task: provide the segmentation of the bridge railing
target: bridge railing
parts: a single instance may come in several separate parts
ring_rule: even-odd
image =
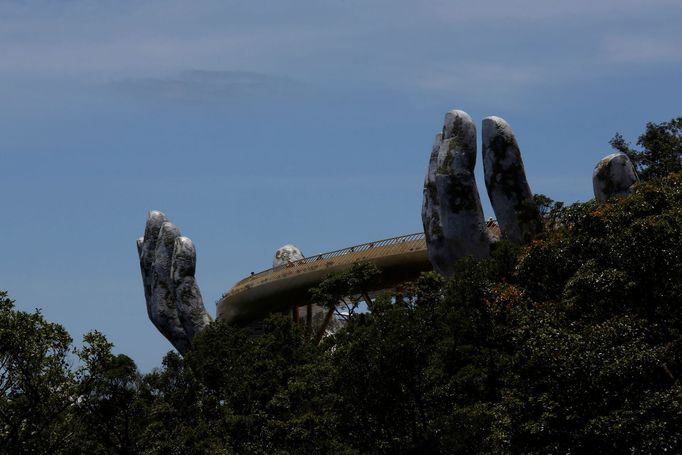
[[[425,240],[425,234],[422,232],[402,236],[394,237],[377,241],[365,243],[333,251],[311,256],[284,264],[276,267],[270,268],[254,274],[238,282],[237,285],[252,279],[266,275],[289,267],[293,267],[310,263],[321,260],[326,260],[339,257],[351,253],[355,253],[369,250],[376,248],[389,246],[421,240]]]

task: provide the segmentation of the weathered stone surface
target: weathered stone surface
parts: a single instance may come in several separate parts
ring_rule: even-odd
[[[476,158],[476,129],[469,115],[459,110],[453,110],[446,114],[442,133],[436,136],[430,159],[424,186],[424,200],[422,208],[422,219],[425,231],[429,258],[435,270],[444,275],[448,276],[453,274],[456,261],[465,256],[483,257],[489,254],[491,244],[494,240],[486,227],[474,174]]]
[[[180,236],[180,231],[171,222],[164,222],[161,227],[157,241],[152,271],[152,293],[151,297],[152,319],[157,327],[182,354],[192,345],[180,321],[175,300],[175,294],[170,272],[175,239]]]
[[[286,244],[278,249],[275,253],[273,260],[273,268],[278,266],[285,265],[290,262],[293,262],[300,259],[304,259],[304,256],[300,250],[300,249],[295,246],[290,244]]]
[[[161,212],[151,211],[148,216],[144,236],[137,241],[141,269],[149,319],[182,355],[189,350],[193,336],[211,321],[205,310],[199,290],[194,279],[195,263],[195,250],[190,240],[180,236],[180,231]]]
[[[442,139],[442,133],[438,133],[435,138],[433,145],[424,185],[423,194],[422,218],[428,249],[429,259],[436,269],[440,271],[440,264],[445,264],[447,260],[444,234],[440,216],[440,205],[435,180],[436,169],[438,164],[438,153]]]
[[[518,143],[510,126],[504,119],[493,116],[484,119],[482,125],[482,148],[486,189],[497,218],[497,225],[490,219],[488,229],[484,223],[479,196],[473,172],[476,159],[476,130],[471,118],[464,111],[454,110],[446,114],[443,130],[436,136],[430,157],[424,188],[422,217],[426,238],[429,258],[435,270],[446,276],[452,275],[456,261],[465,256],[483,257],[489,254],[490,246],[500,237],[516,242],[524,242],[533,238],[542,228],[541,218],[528,183]],[[634,166],[624,153],[614,153],[600,160],[593,172],[593,183],[595,198],[603,202],[612,196],[629,193],[638,179]]]
[[[175,239],[171,268],[172,283],[175,288],[175,299],[179,317],[186,334],[191,342],[197,333],[204,329],[212,320],[206,311],[200,291],[195,279],[196,261],[196,251],[193,242],[189,238],[181,236]]]
[[[140,258],[140,265],[142,274],[145,298],[146,299],[148,315],[152,322],[151,296],[152,267],[155,255],[156,243],[161,226],[164,222],[168,221],[164,214],[158,211],[150,211],[146,222],[144,236],[138,239],[138,251]]]
[[[637,174],[633,165],[629,158],[624,153],[615,153],[602,158],[597,164],[593,172],[593,188],[596,201],[603,202],[612,196],[628,194],[631,190],[632,186],[639,181]]]
[[[540,216],[531,191],[526,178],[525,171],[518,144],[510,126],[503,118],[492,116],[484,119],[482,123],[482,149],[486,189],[497,219],[503,238],[516,242],[527,241],[540,231],[541,227]]]

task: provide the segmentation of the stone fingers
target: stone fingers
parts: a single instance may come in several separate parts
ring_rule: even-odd
[[[626,194],[630,192],[633,185],[639,181],[637,174],[633,165],[628,156],[622,153],[615,153],[605,157],[598,162],[593,172],[593,188],[596,201],[603,202],[613,196]]]
[[[195,279],[196,261],[195,247],[189,238],[181,236],[179,229],[162,213],[157,211],[150,211],[145,228],[145,235],[137,240],[137,245],[149,318],[157,328],[182,355],[190,349],[194,336],[212,321],[205,309],[200,291]]]
[[[155,255],[152,268],[151,297],[151,320],[159,330],[176,348],[182,355],[188,350],[191,344],[188,336],[180,320],[176,302],[175,287],[171,275],[171,268],[175,241],[180,235],[179,229],[167,220],[161,226],[156,244]]]
[[[156,248],[159,233],[162,224],[168,220],[162,212],[156,211],[149,211],[146,223],[144,236],[137,240],[137,246],[143,283],[145,299],[149,318],[152,319],[152,301],[151,297],[152,293],[152,274]]]
[[[445,249],[445,240],[440,215],[439,201],[436,186],[436,170],[438,166],[438,154],[442,140],[442,133],[438,133],[435,138],[425,179],[423,193],[422,218],[428,249],[429,258],[435,268],[440,269],[440,264],[446,265],[447,261],[447,257]]]
[[[525,171],[518,144],[510,126],[504,119],[494,116],[483,119],[482,128],[482,150],[484,165],[485,185],[502,234],[503,238],[516,242],[528,241],[541,230],[542,226],[540,216],[531,191],[526,178]]]
[[[189,238],[181,236],[175,239],[170,272],[175,294],[178,315],[186,334],[191,342],[196,334],[202,330],[211,322],[211,318],[206,311],[200,291],[195,279],[196,261],[196,252],[193,242]]]
[[[429,258],[435,270],[444,275],[453,275],[456,261],[465,256],[483,257],[489,254],[491,244],[493,240],[485,227],[482,209],[474,175],[474,170],[476,159],[476,128],[470,116],[463,111],[453,110],[446,114],[443,130],[433,149],[425,182],[422,220],[424,225]]]

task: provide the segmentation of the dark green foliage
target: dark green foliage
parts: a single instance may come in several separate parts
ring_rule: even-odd
[[[639,136],[637,143],[642,149],[633,149],[618,132],[610,142],[613,148],[628,155],[636,167],[641,179],[645,180],[667,176],[670,173],[682,171],[682,116],[666,122],[657,124],[651,122],[647,123],[645,132]]]
[[[332,381],[335,403],[334,408],[338,422],[337,433],[362,453],[373,452],[392,453],[409,451],[413,447],[429,447],[433,442],[429,424],[428,398],[424,396],[425,388],[425,368],[428,363],[429,352],[425,352],[426,341],[430,336],[422,319],[425,315],[418,311],[414,306],[404,302],[392,304],[385,296],[376,300],[371,307],[372,314],[363,314],[350,320],[346,329],[336,334],[328,343],[333,343],[332,364]]]
[[[341,299],[348,296],[359,295],[368,291],[377,280],[380,280],[380,271],[376,266],[368,262],[359,262],[354,264],[346,271],[331,275],[324,280],[316,287],[310,290],[313,301],[325,306],[329,306],[335,304]]]
[[[111,353],[112,346],[101,333],[95,331],[84,335],[84,348],[75,350],[84,365],[78,372],[79,379],[78,398],[74,406],[74,418],[78,421],[75,430],[78,435],[79,451],[92,454],[121,453],[130,453],[139,452],[142,448],[142,436],[139,430],[144,424],[147,410],[142,402],[137,400],[140,378],[135,363],[125,355],[115,355]]]
[[[510,312],[519,322],[517,336],[522,342],[517,352],[517,367],[522,387],[515,387],[525,404],[520,417],[517,448],[522,451],[578,452],[593,451],[620,453],[631,450],[647,452],[679,451],[680,391],[678,379],[682,367],[677,349],[680,343],[682,296],[679,281],[682,264],[682,177],[673,175],[665,179],[640,185],[631,196],[602,205],[591,203],[574,205],[565,211],[562,228],[549,240],[528,247],[518,266],[514,284],[534,301],[528,310]]]
[[[0,446],[5,453],[48,453],[66,446],[70,441],[68,410],[76,398],[76,381],[73,373],[69,368],[69,353],[71,338],[62,326],[47,322],[39,311],[28,313],[14,310],[13,303],[4,291],[0,291]]]
[[[541,220],[543,229],[538,230],[546,233],[555,231],[560,224],[560,222],[564,208],[564,204],[559,201],[555,201],[543,194],[534,194],[533,197],[539,215]]]
[[[283,453],[416,453],[679,453],[682,449],[682,250],[682,173],[640,183],[631,195],[601,204],[592,202],[565,207],[548,199],[537,199],[546,222],[546,232],[523,247],[500,241],[485,260],[462,259],[450,281],[429,272],[405,290],[402,300],[383,294],[370,303],[368,312],[352,314],[344,328],[318,343],[289,318],[277,314],[266,320],[260,337],[218,321],[195,338],[194,348],[185,358],[168,353],[161,368],[141,377],[130,358],[111,353],[112,346],[97,331],[87,335],[83,349],[73,351],[69,336],[60,326],[46,322],[39,313],[17,312],[5,293],[0,294],[0,439],[8,453]],[[361,294],[378,272],[367,264],[357,264],[350,273],[328,277],[314,292],[318,301],[330,306],[345,296]],[[81,360],[75,368],[67,361],[71,352]]]
[[[198,380],[197,386],[205,390],[204,404],[211,418],[216,418],[219,431],[228,446],[241,453],[273,453],[279,450],[296,451],[310,453],[312,439],[329,432],[331,428],[319,427],[327,419],[323,412],[329,411],[322,396],[317,392],[323,390],[317,383],[321,378],[313,368],[322,366],[316,362],[320,354],[318,347],[305,338],[302,328],[293,324],[287,317],[275,315],[265,321],[264,334],[257,337],[250,336],[245,329],[237,329],[221,322],[214,323],[197,338],[195,350],[187,356],[186,361]]]

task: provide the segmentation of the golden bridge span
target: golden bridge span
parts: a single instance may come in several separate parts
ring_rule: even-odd
[[[428,259],[424,233],[416,233],[362,244],[338,250],[307,257],[254,274],[239,281],[217,302],[217,317],[228,322],[249,322],[263,317],[272,312],[285,311],[312,303],[308,290],[317,285],[330,274],[345,271],[358,261],[366,261],[376,265],[381,272],[381,279],[370,292],[393,288],[405,282],[415,280],[421,272],[433,269]]]

